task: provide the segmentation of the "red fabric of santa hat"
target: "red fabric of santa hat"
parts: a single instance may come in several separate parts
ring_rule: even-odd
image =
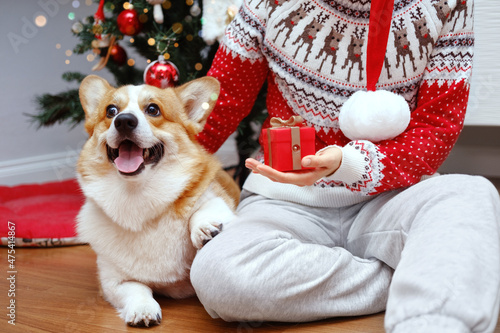
[[[352,140],[366,140],[377,142],[394,138],[403,132],[408,126],[410,119],[410,112],[408,104],[405,99],[401,96],[385,90],[376,90],[376,85],[380,77],[385,57],[389,35],[394,4],[394,0],[372,0],[371,4],[367,48],[366,72],[367,82],[367,91],[357,91],[343,105],[339,114],[339,126],[344,135]]]

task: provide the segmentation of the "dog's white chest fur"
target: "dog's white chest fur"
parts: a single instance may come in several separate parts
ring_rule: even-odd
[[[91,201],[87,201],[80,214],[85,216],[86,223],[79,224],[79,234],[84,240],[88,240],[94,250],[98,254],[100,262],[109,268],[113,268],[121,279],[139,281],[151,286],[174,282],[186,279],[195,250],[189,240],[190,236],[189,228],[185,221],[175,220],[175,217],[167,213],[156,219],[145,224],[142,230],[138,231],[127,230],[116,224],[103,212],[101,208]]]

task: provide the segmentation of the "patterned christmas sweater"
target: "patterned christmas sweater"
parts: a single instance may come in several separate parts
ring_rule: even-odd
[[[221,92],[216,106],[198,139],[210,151],[215,152],[250,111],[258,93],[266,79],[268,83],[266,103],[269,116],[263,126],[268,127],[271,116],[286,119],[293,115],[300,115],[309,126],[315,127],[317,150],[333,145],[341,147],[343,153],[342,164],[334,174],[307,187],[276,183],[258,174],[251,174],[244,185],[245,189],[268,197],[296,202],[313,206],[336,207],[358,203],[382,192],[412,185],[420,181],[422,176],[434,174],[454,145],[462,128],[468,99],[474,41],[473,30],[473,0],[395,0],[390,32],[384,64],[377,87],[403,96],[410,106],[411,120],[406,130],[396,138],[375,143],[365,140],[348,140],[339,129],[338,116],[341,106],[356,91],[366,89],[366,46],[371,0],[319,0],[297,1],[271,0],[247,0],[228,27],[208,75],[215,77],[221,82]]]

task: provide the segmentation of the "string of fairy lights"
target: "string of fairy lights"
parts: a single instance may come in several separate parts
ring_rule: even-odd
[[[170,56],[168,49],[172,46],[175,48],[180,47],[177,38],[164,34],[160,34],[155,38],[151,37],[147,40],[148,46],[156,46],[157,53],[163,56],[165,60],[169,60]],[[76,16],[75,11],[84,5],[89,7],[97,4],[92,0],[73,0],[71,3],[73,10],[69,11],[67,15],[68,20],[75,21],[70,29],[75,33],[80,33],[84,28],[82,22],[76,21]],[[186,17],[185,20],[201,15],[201,9],[197,0],[185,0],[186,4],[190,6],[190,11],[191,17]],[[48,19],[46,13],[39,13],[33,19],[35,25],[40,28],[47,25]],[[70,49],[64,49],[61,43],[56,43],[54,47],[58,50],[63,50],[66,57],[64,63],[68,66],[71,62],[70,58],[75,53]],[[150,19],[147,14],[149,10],[145,7],[138,15],[138,19],[143,25]],[[85,59],[89,62],[95,62],[99,57],[95,50],[89,52],[85,55]],[[181,33],[184,25],[180,22],[172,24],[171,31],[177,35]],[[109,2],[105,2],[104,7],[104,11],[110,13],[115,9],[115,4]],[[122,6],[124,10],[134,9],[133,1],[129,2],[124,2]],[[165,0],[161,5],[165,10],[169,10],[172,6],[171,0]],[[126,43],[133,44],[135,40],[134,36],[124,36],[122,40]],[[131,57],[125,60],[128,66],[134,66],[136,62],[134,58]],[[204,67],[201,63],[195,63],[195,69],[199,71]],[[195,37],[189,33],[185,37],[187,41],[192,41]],[[146,59],[148,64],[156,59]],[[87,23],[84,18],[83,23]]]
[[[36,14],[33,20],[34,23],[37,27],[42,28],[46,26],[48,22],[48,17],[47,19],[48,14],[40,12]],[[93,0],[87,0],[83,1],[75,0],[71,2],[71,4],[73,9],[79,9],[83,2],[86,6],[90,6],[94,5]],[[74,11],[70,11],[67,15],[67,18],[71,21],[75,20],[76,16]],[[88,54],[86,58],[90,62],[95,61],[95,56],[92,54]],[[65,50],[65,55],[69,58],[74,52],[70,49]],[[61,43],[56,43],[55,48],[59,50],[62,48]],[[69,65],[71,60],[65,59],[65,64]]]

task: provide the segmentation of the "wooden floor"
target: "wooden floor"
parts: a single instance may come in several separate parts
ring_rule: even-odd
[[[266,323],[227,323],[221,320],[215,320],[210,317],[196,298],[181,300],[175,300],[164,298],[157,298],[162,308],[163,321],[160,325],[148,329],[128,327],[117,315],[114,309],[99,296],[94,252],[87,246],[75,246],[71,247],[38,249],[16,249],[16,267],[17,271],[15,285],[16,323],[15,328],[8,324],[5,314],[0,315],[0,332],[48,332],[67,333],[87,332],[91,333],[102,332],[174,332],[201,333],[214,332],[255,333],[274,332],[302,332],[306,333],[321,332],[347,332],[372,333],[383,332],[383,314],[363,317],[334,319],[320,322],[300,324]],[[0,311],[6,312],[8,283],[4,277],[0,281],[1,304]],[[2,267],[7,267],[3,263],[7,263],[6,248],[0,248]]]
[[[0,282],[0,332],[58,332],[76,333],[81,332],[137,332],[141,331],[162,332],[233,332],[238,333],[293,332],[316,333],[327,332],[349,332],[372,333],[384,332],[383,325],[384,314],[362,317],[333,319],[320,322],[297,324],[267,323],[227,323],[221,320],[214,320],[205,311],[197,299],[173,300],[165,298],[157,298],[163,310],[163,321],[160,326],[145,329],[128,327],[116,314],[113,308],[99,296],[96,274],[95,254],[87,245],[70,247],[42,249],[16,249],[15,297],[8,297],[9,286],[8,275],[7,248],[0,248],[0,266],[3,272]],[[16,326],[9,325],[7,314],[10,298],[15,300]],[[497,325],[495,332],[500,333],[500,325]],[[496,184],[500,189],[500,180]]]
[[[175,300],[164,298],[157,298],[163,310],[163,320],[161,325],[147,329],[128,327],[116,314],[113,308],[99,296],[94,253],[87,245],[60,248],[38,249],[16,249],[16,255],[15,308],[16,314],[15,327],[8,324],[4,313],[0,322],[0,332],[66,332],[70,333],[85,332],[93,333],[100,332],[135,332],[147,330],[153,332],[233,332],[237,333],[292,332],[316,333],[327,332],[345,332],[374,333],[383,332],[383,313],[364,317],[333,319],[319,322],[299,324],[267,323],[227,323],[221,320],[215,320],[210,317],[196,298],[181,300]],[[0,288],[2,296],[1,309],[6,312],[8,285],[5,278],[1,278]],[[0,248],[2,264],[7,262],[6,248]],[[494,331],[500,333],[500,325]]]

